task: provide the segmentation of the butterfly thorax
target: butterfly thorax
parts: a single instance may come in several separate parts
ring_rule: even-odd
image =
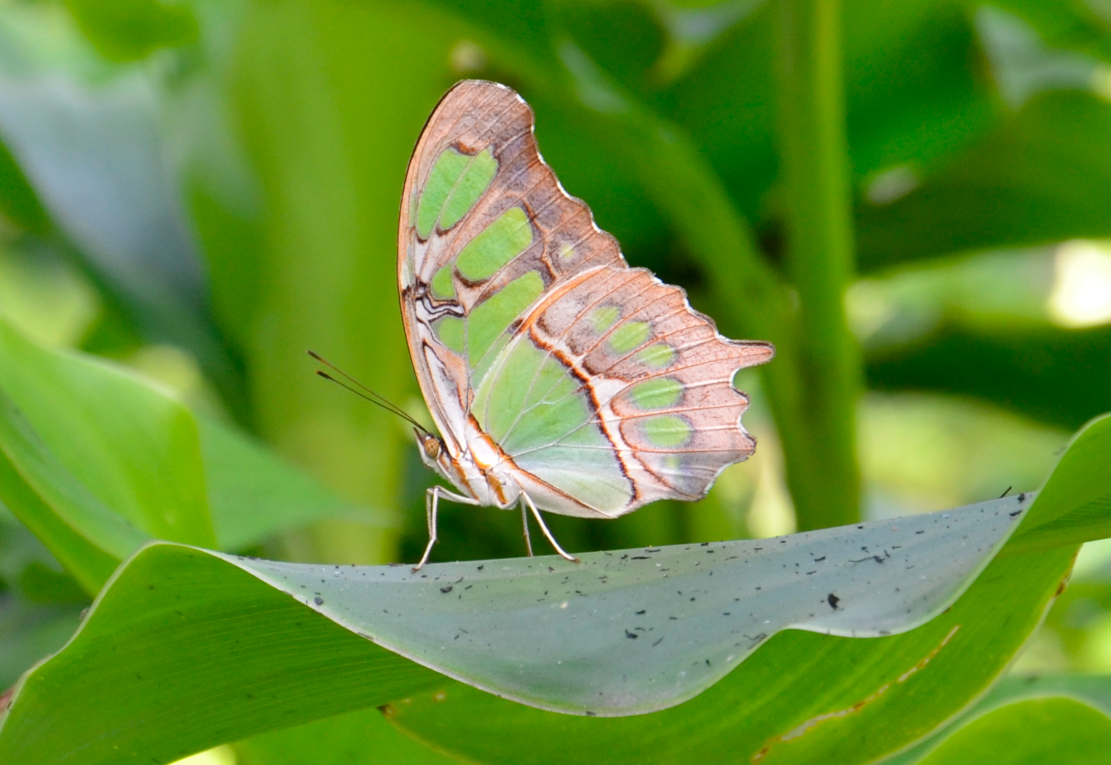
[[[467,447],[462,450],[453,443],[427,433],[415,432],[423,461],[465,495],[473,498],[483,505],[507,509],[516,503],[522,490],[512,474],[512,463],[490,439],[472,422],[468,422]]]

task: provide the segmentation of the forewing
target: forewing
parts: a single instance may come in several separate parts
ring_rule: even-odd
[[[461,446],[464,421],[478,385],[528,307],[555,284],[587,269],[601,265],[625,267],[616,240],[595,227],[587,205],[567,195],[537,151],[531,110],[514,91],[496,83],[465,80],[447,93],[428,121],[411,160],[404,188],[399,231],[399,283],[403,318],[413,362],[424,396],[443,434]]]

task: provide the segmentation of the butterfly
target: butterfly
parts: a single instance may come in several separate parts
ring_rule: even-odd
[[[749,457],[756,444],[740,422],[749,400],[732,385],[737,370],[768,361],[775,351],[768,342],[727,340],[718,333],[712,320],[690,308],[684,290],[663,283],[646,269],[628,267],[615,238],[598,228],[586,203],[567,194],[537,150],[532,109],[510,87],[487,81],[462,81],[444,96],[426,123],[408,166],[400,211],[398,273],[402,319],[417,380],[440,435],[415,429],[422,460],[455,488],[431,487],[425,501],[430,540],[415,570],[426,564],[435,543],[439,500],[521,511],[529,554],[528,512],[560,555],[572,561],[547,528],[539,511],[589,518],[615,518],[661,498],[695,500],[704,496],[724,467]]]

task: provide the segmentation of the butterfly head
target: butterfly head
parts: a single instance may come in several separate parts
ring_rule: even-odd
[[[451,457],[444,442],[440,437],[418,427],[414,427],[414,432],[423,462],[438,473],[447,477],[447,468],[450,464]]]

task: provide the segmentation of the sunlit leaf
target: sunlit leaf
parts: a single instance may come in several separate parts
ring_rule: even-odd
[[[124,742],[135,757],[178,755],[270,729],[287,713],[304,720],[406,697],[447,682],[378,644],[491,690],[551,708],[608,714],[658,709],[689,697],[726,675],[729,679],[666,713],[700,720],[704,706],[747,687],[754,703],[783,691],[783,702],[800,703],[799,682],[813,698],[788,716],[754,717],[742,727],[731,705],[731,736],[772,747],[791,741],[794,716],[836,711],[864,689],[887,705],[916,704],[922,688],[907,683],[929,664],[923,682],[935,688],[931,714],[909,715],[875,746],[887,752],[926,732],[989,684],[1034,627],[1071,563],[1073,547],[999,557],[956,604],[918,629],[869,641],[787,631],[767,641],[772,632],[787,625],[837,634],[879,635],[919,625],[953,599],[1032,499],[1026,495],[950,512],[770,540],[589,554],[580,565],[554,558],[439,564],[414,573],[405,567],[312,566],[238,558],[170,544],[147,546],[115,575],[70,646],[23,679],[0,733],[0,755],[49,757],[89,740],[86,763]],[[1046,485],[1047,511],[1059,528],[1090,505],[1091,497],[1111,495],[1111,476],[1072,469],[1101,452],[1111,429],[1111,418],[1103,418],[1077,436],[1059,477]],[[164,725],[165,712],[201,703],[220,716]],[[829,689],[816,696],[804,667],[820,659]],[[521,725],[547,725],[548,714],[510,704],[513,715],[527,714]],[[492,698],[449,687],[448,698],[479,707]],[[1034,500],[1027,546],[1045,530]],[[757,658],[729,671],[747,651],[766,641]],[[807,739],[803,749],[830,745],[825,733]],[[126,704],[103,703],[99,693],[123,694]],[[855,729],[867,715],[822,730]],[[392,715],[415,713],[421,705],[394,705]],[[103,735],[91,738],[75,720],[83,721]],[[469,747],[470,737],[452,737],[451,746]],[[750,674],[774,673],[752,686]],[[504,710],[482,718],[499,721]]]
[[[356,763],[388,762],[392,765],[441,765],[458,762],[453,758],[438,754],[390,726],[377,709],[371,708],[335,716],[294,727],[257,736],[235,744],[238,765],[352,765]]]
[[[226,426],[207,421],[198,426],[191,413],[170,396],[121,368],[82,354],[42,349],[0,323],[0,480],[5,504],[30,527],[89,592],[96,592],[119,562],[152,537],[239,550],[276,533],[350,511],[350,506],[309,478]]]
[[[161,392],[106,363],[79,355],[42,349],[0,323],[0,451],[4,455],[0,475],[6,490],[6,504],[47,546],[81,583],[95,593],[116,563],[153,536],[212,546],[215,542],[207,509],[195,422],[184,407]]]
[[[887,761],[888,765],[932,764],[973,762],[986,756],[993,762],[1042,762],[1048,759],[1064,763],[1097,761],[1111,742],[1111,679],[1106,676],[1049,675],[1037,677],[1013,676],[1006,678],[983,699],[948,724],[907,751]]]

